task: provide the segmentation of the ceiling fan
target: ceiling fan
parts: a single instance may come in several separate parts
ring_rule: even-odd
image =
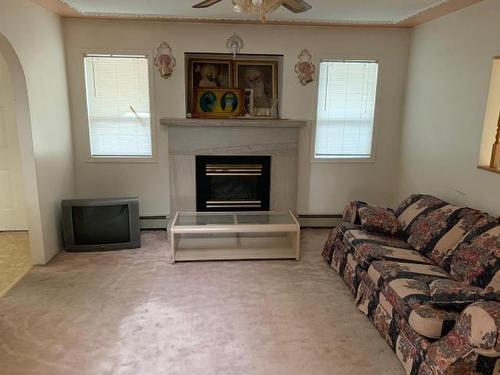
[[[266,15],[272,12],[281,6],[283,6],[294,13],[301,13],[309,10],[313,7],[303,0],[232,0],[233,10],[237,13],[245,12],[257,14],[258,17],[265,21]],[[192,6],[194,8],[207,8],[220,2],[223,0],[205,0]]]

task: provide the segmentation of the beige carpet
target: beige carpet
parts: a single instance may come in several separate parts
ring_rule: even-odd
[[[302,261],[267,261],[168,263],[168,246],[164,240],[165,232],[147,232],[143,234],[143,249],[130,251],[87,254],[60,254],[47,267],[34,267],[25,278],[0,301],[0,373],[5,374],[162,374],[285,375],[292,374],[331,375],[404,374],[397,359],[372,325],[355,307],[351,294],[338,276],[321,258],[320,252],[328,231],[307,229],[302,232]]]
[[[0,232],[0,297],[4,295],[10,288],[28,272],[31,266],[29,239],[28,232],[20,231],[22,232]]]

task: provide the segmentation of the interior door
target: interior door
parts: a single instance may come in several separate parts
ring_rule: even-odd
[[[0,54],[0,231],[9,230],[27,230],[27,220],[24,201],[24,188],[22,178],[22,167],[15,118],[15,103],[12,90],[9,72],[5,61]]]

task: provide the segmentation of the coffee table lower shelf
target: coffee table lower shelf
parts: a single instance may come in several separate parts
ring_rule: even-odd
[[[242,260],[265,259],[297,259],[297,253],[295,247],[292,243],[293,239],[288,237],[262,237],[256,238],[240,237],[238,236],[233,238],[184,238],[177,241],[174,258],[175,261],[219,260]]]
[[[182,261],[217,260],[287,259],[299,260],[300,254],[300,226],[292,212],[274,212],[245,212],[185,213],[177,212],[170,227],[169,234],[169,240],[171,252],[171,262]]]

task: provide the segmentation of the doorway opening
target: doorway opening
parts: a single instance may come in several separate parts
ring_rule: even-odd
[[[28,222],[25,200],[25,193],[21,154],[16,121],[16,104],[10,71],[5,58],[0,53],[0,296],[4,294],[29,271],[32,263],[30,253]]]

